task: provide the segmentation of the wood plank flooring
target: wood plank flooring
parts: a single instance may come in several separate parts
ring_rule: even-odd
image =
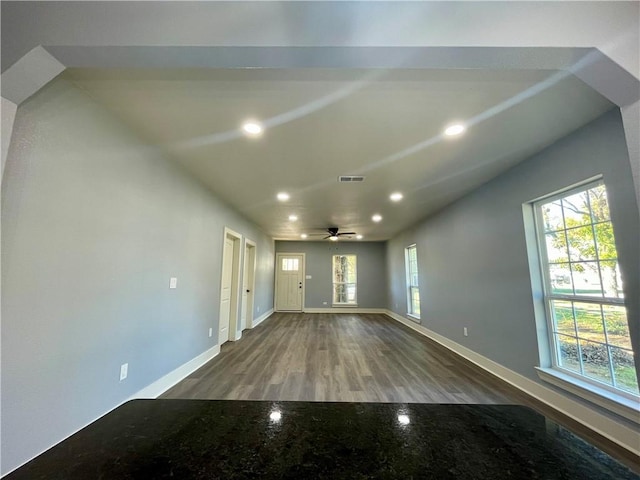
[[[160,398],[197,399],[322,401],[421,403],[521,404],[530,407],[581,436],[636,471],[640,473],[640,458],[596,432],[451,352],[444,347],[384,315],[362,314],[306,314],[276,313],[256,328],[244,331],[242,340],[224,344],[218,356],[163,394]]]
[[[494,385],[490,385],[464,361],[408,328],[384,315],[368,314],[308,314],[276,313],[261,325],[252,330],[245,331],[239,342],[229,342],[222,346],[220,355],[165,393],[162,398],[261,400],[442,403],[513,403]]]

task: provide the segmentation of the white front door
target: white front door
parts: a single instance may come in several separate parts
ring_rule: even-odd
[[[229,328],[231,308],[231,301],[233,273],[233,257],[234,243],[232,239],[226,236],[224,241],[223,258],[222,279],[220,311],[219,336],[218,344],[220,345],[229,340]]]
[[[300,254],[278,254],[276,258],[277,264],[277,275],[276,310],[281,311],[302,311],[303,305],[304,281],[304,255]]]

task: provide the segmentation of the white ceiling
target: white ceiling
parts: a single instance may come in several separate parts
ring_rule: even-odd
[[[386,240],[612,108],[612,104],[575,77],[552,71],[512,70],[441,70],[267,69],[131,70],[69,69],[64,75],[151,143],[162,148],[220,197],[277,239],[299,239],[300,233],[320,233],[320,229],[335,226],[362,234],[365,240]],[[261,138],[250,139],[240,134],[239,126],[250,117],[268,125]],[[471,122],[467,133],[458,138],[442,138],[442,129],[453,121]],[[338,184],[338,175],[365,174],[366,182],[359,184]],[[276,201],[276,192],[287,191],[292,197],[286,204]],[[401,191],[405,199],[397,204],[389,201],[389,193]],[[377,225],[370,220],[373,213],[380,213],[384,220]],[[300,220],[290,223],[288,215],[296,214]]]

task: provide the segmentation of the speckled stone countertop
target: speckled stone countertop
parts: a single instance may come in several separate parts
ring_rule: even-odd
[[[7,476],[6,480],[33,479],[301,479],[508,479],[636,479],[640,478],[608,456],[544,417],[525,407],[500,405],[455,405],[238,401],[164,400],[135,400],[121,406]]]

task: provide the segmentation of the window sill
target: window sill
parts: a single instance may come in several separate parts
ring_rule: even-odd
[[[358,304],[353,304],[340,303],[336,304],[332,304],[332,307],[335,308],[357,308],[358,306]]]
[[[416,321],[418,323],[420,323],[420,316],[415,315],[413,314],[407,313],[406,316],[410,319]]]
[[[621,416],[637,424],[640,424],[640,403],[636,400],[631,399],[625,396],[597,386],[556,369],[535,367],[538,375],[544,381],[550,383]]]

